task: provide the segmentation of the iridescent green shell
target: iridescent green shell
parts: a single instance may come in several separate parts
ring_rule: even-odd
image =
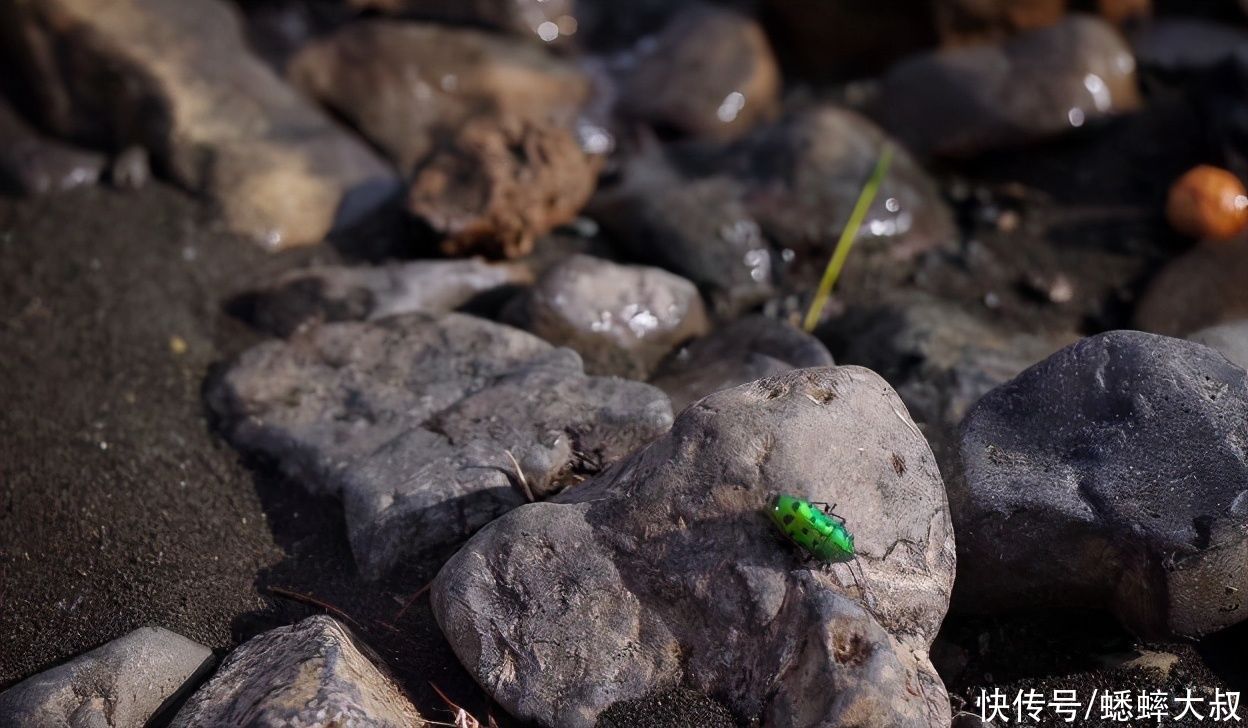
[[[853,537],[844,525],[807,501],[790,495],[780,494],[772,502],[771,517],[777,526],[787,537],[817,560],[826,563],[839,563],[851,561],[855,556]]]

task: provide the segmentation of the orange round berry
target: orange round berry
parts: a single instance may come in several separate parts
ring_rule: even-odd
[[[1200,165],[1188,171],[1175,182],[1170,189],[1166,209],[1166,216],[1171,226],[1182,235],[1205,240],[1222,241],[1235,237],[1248,226],[1248,192],[1238,178],[1227,170],[1208,165]]]

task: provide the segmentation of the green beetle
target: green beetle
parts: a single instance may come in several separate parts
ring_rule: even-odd
[[[771,518],[786,537],[805,551],[813,558],[821,563],[830,564],[851,562],[855,557],[853,536],[846,527],[844,519],[834,513],[835,505],[811,502],[786,494],[779,494],[772,501],[770,512]]]

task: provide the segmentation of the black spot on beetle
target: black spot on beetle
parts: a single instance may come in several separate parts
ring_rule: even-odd
[[[794,516],[790,514],[786,514],[782,519],[784,524],[788,525],[792,523],[794,519]]]
[[[792,509],[795,513],[800,512],[800,503],[796,501],[794,501],[791,505],[791,511]]]

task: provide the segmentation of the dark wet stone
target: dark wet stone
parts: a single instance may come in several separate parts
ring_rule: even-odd
[[[435,313],[450,312],[508,287],[528,285],[534,279],[526,266],[509,263],[491,263],[478,259],[393,262],[378,266],[326,266],[288,272],[265,289],[245,297],[250,309],[248,317],[257,327],[280,336],[287,336],[303,326],[336,321],[377,319],[392,315],[421,311]]]
[[[570,123],[589,94],[589,80],[574,67],[523,41],[478,30],[382,19],[358,21],[303,48],[291,62],[290,76],[298,87],[352,123],[406,173],[435,149],[438,136],[456,131],[467,119],[480,115]]]
[[[1142,68],[1177,74],[1208,71],[1232,56],[1236,48],[1248,42],[1248,32],[1241,28],[1202,19],[1175,17],[1160,19],[1140,26],[1128,35],[1136,58]]]
[[[59,666],[36,675],[0,693],[0,724],[8,726],[68,726],[72,728],[143,728],[212,666],[212,653],[208,648],[162,628],[143,627]]]
[[[645,49],[639,51],[624,79],[618,110],[623,117],[644,121],[662,130],[713,139],[738,138],[761,121],[769,120],[779,115],[781,82],[780,71],[765,34],[758,22],[734,10],[710,5],[694,4],[679,13]]]
[[[344,503],[349,539],[359,568],[367,578],[378,578],[403,558],[456,542],[524,501],[523,487],[542,497],[577,481],[666,431],[671,422],[670,403],[660,391],[642,383],[584,376],[579,356],[569,350],[555,348],[528,333],[466,315],[412,313],[371,322],[332,323],[302,331],[288,341],[269,341],[250,349],[210,388],[209,403],[223,418],[229,438],[242,449],[273,457],[282,469],[313,492],[339,494]]]
[[[469,672],[515,717],[548,725],[591,726],[609,706],[679,685],[715,696],[740,718],[780,726],[948,726],[949,716],[946,694],[926,655],[946,608],[953,577],[953,537],[940,478],[930,451],[892,390],[869,370],[848,367],[799,370],[719,393],[684,411],[668,434],[594,479],[547,502],[522,506],[478,532],[441,570],[431,591],[433,609],[447,639]],[[828,569],[812,568],[767,518],[770,498],[782,491],[836,504],[856,536],[857,561]]]
[[[699,293],[690,282],[659,268],[619,264],[583,255],[574,255],[546,272],[520,303],[519,317],[526,329],[554,344],[568,347],[580,353],[588,373],[645,379],[665,356],[677,346],[709,331],[709,321]]]
[[[946,45],[961,45],[988,42],[1001,39],[1020,32],[1050,26],[1060,21],[1067,11],[1067,0],[937,0],[934,4],[934,12],[939,36]]]
[[[4,98],[0,96],[0,139],[4,140],[0,147],[0,191],[23,195],[39,195],[97,183],[105,166],[104,157],[98,153],[78,149],[46,136],[31,127]]]
[[[813,2],[809,0],[766,0],[764,6],[772,22],[777,48],[799,74],[819,78],[843,78],[875,73],[907,54],[936,45],[938,39],[932,3],[916,3],[911,0],[854,0],[834,2]]]
[[[752,315],[718,328],[714,332],[683,347],[667,359],[652,376],[651,383],[663,390],[672,400],[673,410],[679,412],[691,403],[711,393],[761,379],[775,376],[792,369],[828,366],[834,364],[831,356],[819,340],[786,323],[760,315]]]
[[[319,242],[329,231],[356,223],[394,195],[398,185],[393,173],[371,150],[313,107],[249,51],[234,6],[218,0],[119,0],[102,12],[93,0],[53,0],[37,3],[10,3],[5,11],[22,41],[16,52],[31,71],[27,80],[36,93],[45,124],[65,136],[116,148],[141,143],[179,183],[208,195],[218,206],[229,228],[273,247]]]
[[[747,181],[745,205],[766,236],[777,247],[797,254],[786,274],[801,288],[812,289],[817,283],[866,182],[887,144],[892,146],[894,156],[885,179],[865,219],[854,250],[853,265],[856,270],[870,269],[891,279],[904,276],[910,262],[925,251],[950,246],[958,238],[950,212],[932,181],[911,156],[867,119],[855,113],[830,106],[817,106],[791,115],[775,125],[764,127],[740,143],[724,162],[725,171]],[[852,280],[853,270],[847,270],[847,280]]]
[[[1107,117],[1135,110],[1140,104],[1133,55],[1115,29],[1097,18],[1073,15],[1058,25],[1024,33],[1000,44],[977,45],[920,55],[898,64],[885,76],[877,113],[883,125],[919,154],[966,155],[1054,136]]]
[[[898,392],[917,422],[922,426],[940,464],[946,468],[957,447],[958,427],[971,407],[988,392],[1006,382],[1076,338],[1073,334],[1066,336],[1044,335],[1010,330],[977,317],[953,304],[918,294],[908,298],[878,304],[853,306],[826,327],[826,334],[841,363],[866,366],[881,374]]]
[[[438,148],[417,165],[406,199],[406,208],[441,236],[441,250],[448,255],[482,254],[513,259],[532,252],[536,238],[574,219],[594,191],[601,159],[586,154],[571,132],[549,122],[535,122],[516,117],[495,118],[487,116],[469,120]]]
[[[1153,279],[1137,307],[1135,319],[1136,325],[1143,330],[1170,336],[1185,336],[1205,327],[1248,317],[1248,287],[1243,284],[1248,278],[1248,247],[1241,244],[1197,247],[1170,262]]]
[[[1140,332],[1115,331],[1081,340],[986,395],[969,413],[961,430],[960,467],[950,476],[950,500],[958,535],[958,608],[969,611],[990,612],[1014,608],[1091,607],[1108,609],[1139,635],[1197,637],[1241,621],[1248,577],[1244,561],[1248,511],[1248,374],[1214,351],[1199,344]]]
[[[589,211],[618,245],[643,262],[667,268],[691,280],[702,289],[718,315],[735,315],[773,296],[773,253],[760,228],[743,203],[745,191],[741,183],[723,174],[692,180],[673,169],[659,152],[653,151],[630,158],[625,164],[621,183],[598,194]]]
[[[270,630],[240,645],[225,659],[217,673],[193,695],[171,723],[172,728],[194,728],[202,726],[373,726],[380,728],[409,728],[426,724],[392,678],[379,669],[377,657],[338,622],[328,616],[315,616],[291,626]]]
[[[433,20],[442,22],[484,27],[513,34],[544,43],[552,43],[564,36],[574,35],[578,29],[574,14],[576,7],[576,0],[475,0],[468,2],[461,0],[347,0],[352,7],[395,15]]]

